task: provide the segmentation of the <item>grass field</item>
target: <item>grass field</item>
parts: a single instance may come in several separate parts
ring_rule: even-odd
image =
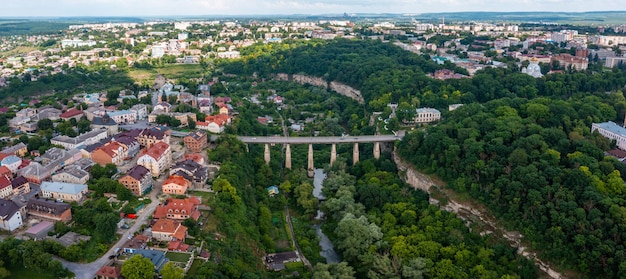
[[[129,70],[128,74],[136,83],[141,84],[152,84],[152,83],[157,75],[160,74],[164,75],[168,79],[176,79],[184,77],[189,78],[197,78],[202,76],[202,67],[198,64],[170,64],[162,67],[151,69],[136,69],[134,68]]]
[[[166,258],[167,258],[171,261],[178,262],[187,263],[192,255],[185,253],[167,252],[166,254]]]
[[[195,276],[196,275],[198,270],[203,263],[205,262],[204,260],[196,259],[195,259],[192,264],[186,275],[187,275],[187,277]]]
[[[14,49],[8,51],[0,52],[0,57],[4,57],[13,56],[19,54],[24,54],[38,49],[28,46],[19,46]]]

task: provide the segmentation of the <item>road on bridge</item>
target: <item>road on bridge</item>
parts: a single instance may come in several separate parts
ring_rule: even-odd
[[[265,137],[239,136],[238,139],[245,143],[254,144],[306,144],[326,144],[357,143],[391,142],[403,139],[403,134],[396,135],[370,135],[354,136],[332,137],[279,137],[281,136]]]

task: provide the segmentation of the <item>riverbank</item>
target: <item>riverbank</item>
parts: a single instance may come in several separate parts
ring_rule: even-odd
[[[485,207],[470,200],[461,200],[456,193],[446,188],[444,182],[432,178],[416,170],[411,164],[404,161],[394,149],[392,158],[398,169],[398,175],[404,182],[416,189],[420,189],[430,194],[429,203],[439,205],[442,210],[454,213],[468,224],[480,224],[482,228],[480,234],[493,234],[507,241],[511,247],[517,248],[517,253],[533,261],[548,278],[559,279],[571,277],[562,274],[552,269],[550,265],[537,257],[536,253],[532,252],[522,241],[523,236],[519,232],[509,231],[501,227],[497,224],[496,219]]]

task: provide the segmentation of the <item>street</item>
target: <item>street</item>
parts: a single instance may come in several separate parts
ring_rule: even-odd
[[[151,216],[159,204],[158,194],[161,192],[161,184],[164,179],[162,178],[155,182],[154,188],[150,194],[148,195],[151,200],[150,204],[144,208],[143,212],[139,213],[139,216],[136,221],[119,239],[108,251],[95,261],[90,263],[76,263],[67,261],[59,257],[54,257],[57,259],[67,268],[75,274],[77,279],[92,279],[101,267],[111,261],[109,256],[114,254],[116,249],[121,248],[128,239],[128,236],[133,234],[138,231],[142,224],[145,224],[149,216]]]

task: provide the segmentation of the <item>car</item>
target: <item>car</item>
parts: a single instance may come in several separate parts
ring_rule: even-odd
[[[111,255],[107,258],[110,259],[116,258],[115,257],[115,255]]]
[[[254,137],[250,139],[255,140],[258,138]]]

